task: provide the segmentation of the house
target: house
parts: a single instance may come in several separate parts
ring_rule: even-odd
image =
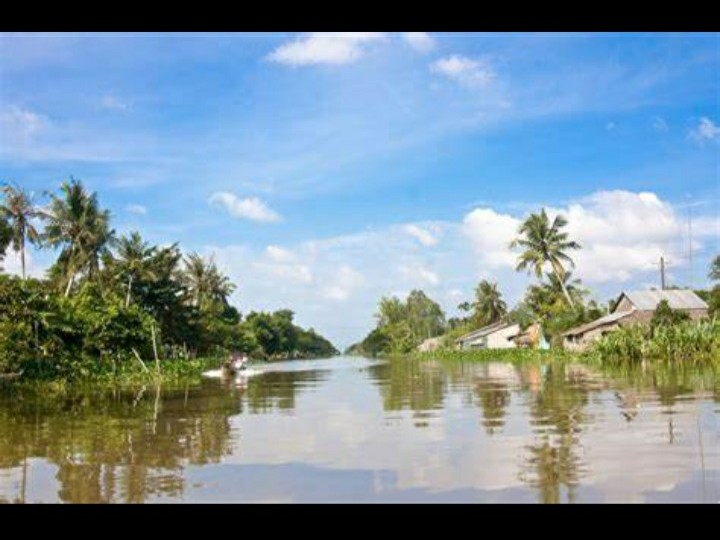
[[[618,299],[612,312],[596,320],[569,330],[562,334],[565,348],[569,350],[580,351],[584,350],[595,340],[613,330],[623,326],[650,321],[656,308],[662,300],[666,300],[672,309],[684,311],[694,320],[707,316],[708,310],[707,304],[691,290],[644,290],[623,292]]]
[[[473,331],[460,337],[455,341],[458,348],[463,350],[480,349],[490,349],[513,348],[517,347],[513,338],[521,332],[518,324],[512,324],[501,321]]]
[[[435,338],[430,338],[423,341],[417,348],[418,352],[430,352],[439,349],[441,342],[442,337],[433,337]]]
[[[524,331],[520,332],[512,338],[515,343],[518,347],[531,348],[548,349],[549,345],[543,334],[540,324],[536,322],[532,324]]]

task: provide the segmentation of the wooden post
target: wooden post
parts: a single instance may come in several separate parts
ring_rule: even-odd
[[[149,371],[147,367],[140,357],[136,350],[133,348],[131,349],[137,359],[141,365],[144,371],[147,372]]]
[[[157,373],[158,372],[159,374],[160,370],[159,359],[158,354],[156,338],[154,322],[151,326],[152,339],[153,345],[153,349],[155,360]]]

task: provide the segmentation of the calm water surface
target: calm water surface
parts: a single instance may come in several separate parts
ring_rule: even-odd
[[[286,362],[260,367],[264,372],[244,381],[205,380],[201,385],[172,390],[150,387],[127,393],[81,394],[50,398],[5,390],[0,392],[0,501],[9,502],[673,502],[720,502],[720,378],[717,373],[667,371],[602,374],[580,365],[395,361],[384,364],[354,357],[325,360]]]

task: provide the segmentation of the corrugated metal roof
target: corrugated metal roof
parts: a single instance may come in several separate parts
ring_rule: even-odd
[[[469,333],[462,336],[456,340],[457,343],[475,339],[486,336],[494,332],[515,325],[513,324],[500,321],[473,331]]]
[[[606,315],[596,320],[574,328],[567,331],[562,334],[564,336],[579,335],[598,327],[614,323],[625,317],[631,315],[634,311],[627,311],[623,312],[617,312]]]
[[[691,290],[647,290],[629,291],[623,293],[638,310],[654,310],[662,300],[667,300],[672,309],[707,309],[708,305],[696,294]]]

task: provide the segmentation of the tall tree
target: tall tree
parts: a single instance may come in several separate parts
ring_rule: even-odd
[[[182,274],[182,279],[190,294],[192,301],[192,305],[201,309],[206,309],[214,305],[227,306],[227,299],[236,288],[232,282],[218,270],[212,259],[206,260],[197,253],[192,253],[184,258],[184,268]]]
[[[720,255],[716,255],[711,264],[711,269],[709,275],[710,279],[717,281],[720,280]]]
[[[42,218],[43,214],[34,203],[34,195],[15,185],[7,183],[2,186],[3,201],[0,205],[0,215],[6,220],[11,232],[11,243],[13,250],[20,253],[21,258],[22,278],[26,278],[26,242],[36,244],[41,236],[33,224],[33,219]]]
[[[157,248],[150,245],[144,241],[138,232],[132,232],[130,236],[124,236],[119,239],[117,243],[117,255],[113,258],[113,262],[121,276],[127,280],[127,287],[125,303],[126,307],[130,305],[133,283],[143,279],[155,279],[155,274],[154,269],[152,264]]]
[[[12,239],[12,232],[10,227],[4,217],[0,216],[0,271],[5,271],[1,264],[4,260],[5,255],[7,247],[9,246]]]
[[[511,242],[510,247],[515,248],[519,247],[523,249],[519,256],[516,270],[533,272],[537,278],[542,279],[544,266],[549,263],[553,271],[558,278],[565,297],[570,307],[574,307],[574,303],[565,286],[565,278],[566,270],[563,265],[563,261],[574,267],[574,262],[567,253],[568,250],[575,250],[581,247],[577,242],[568,239],[568,233],[562,230],[567,225],[567,221],[562,215],[557,215],[551,223],[544,208],[537,214],[531,214],[520,226],[518,232],[519,236]]]
[[[99,206],[96,193],[89,193],[79,180],[72,178],[61,185],[61,196],[51,195],[50,209],[47,214],[48,224],[42,239],[48,246],[62,248],[56,264],[60,275],[65,285],[65,296],[69,295],[76,276],[84,271],[90,278],[97,272],[101,257],[114,241],[114,231],[109,227],[110,215],[109,210],[102,210]]]
[[[475,289],[475,300],[472,305],[474,309],[474,315],[477,323],[482,326],[494,323],[498,321],[507,314],[507,306],[500,293],[497,287],[497,283],[491,283],[486,280],[482,280]]]

